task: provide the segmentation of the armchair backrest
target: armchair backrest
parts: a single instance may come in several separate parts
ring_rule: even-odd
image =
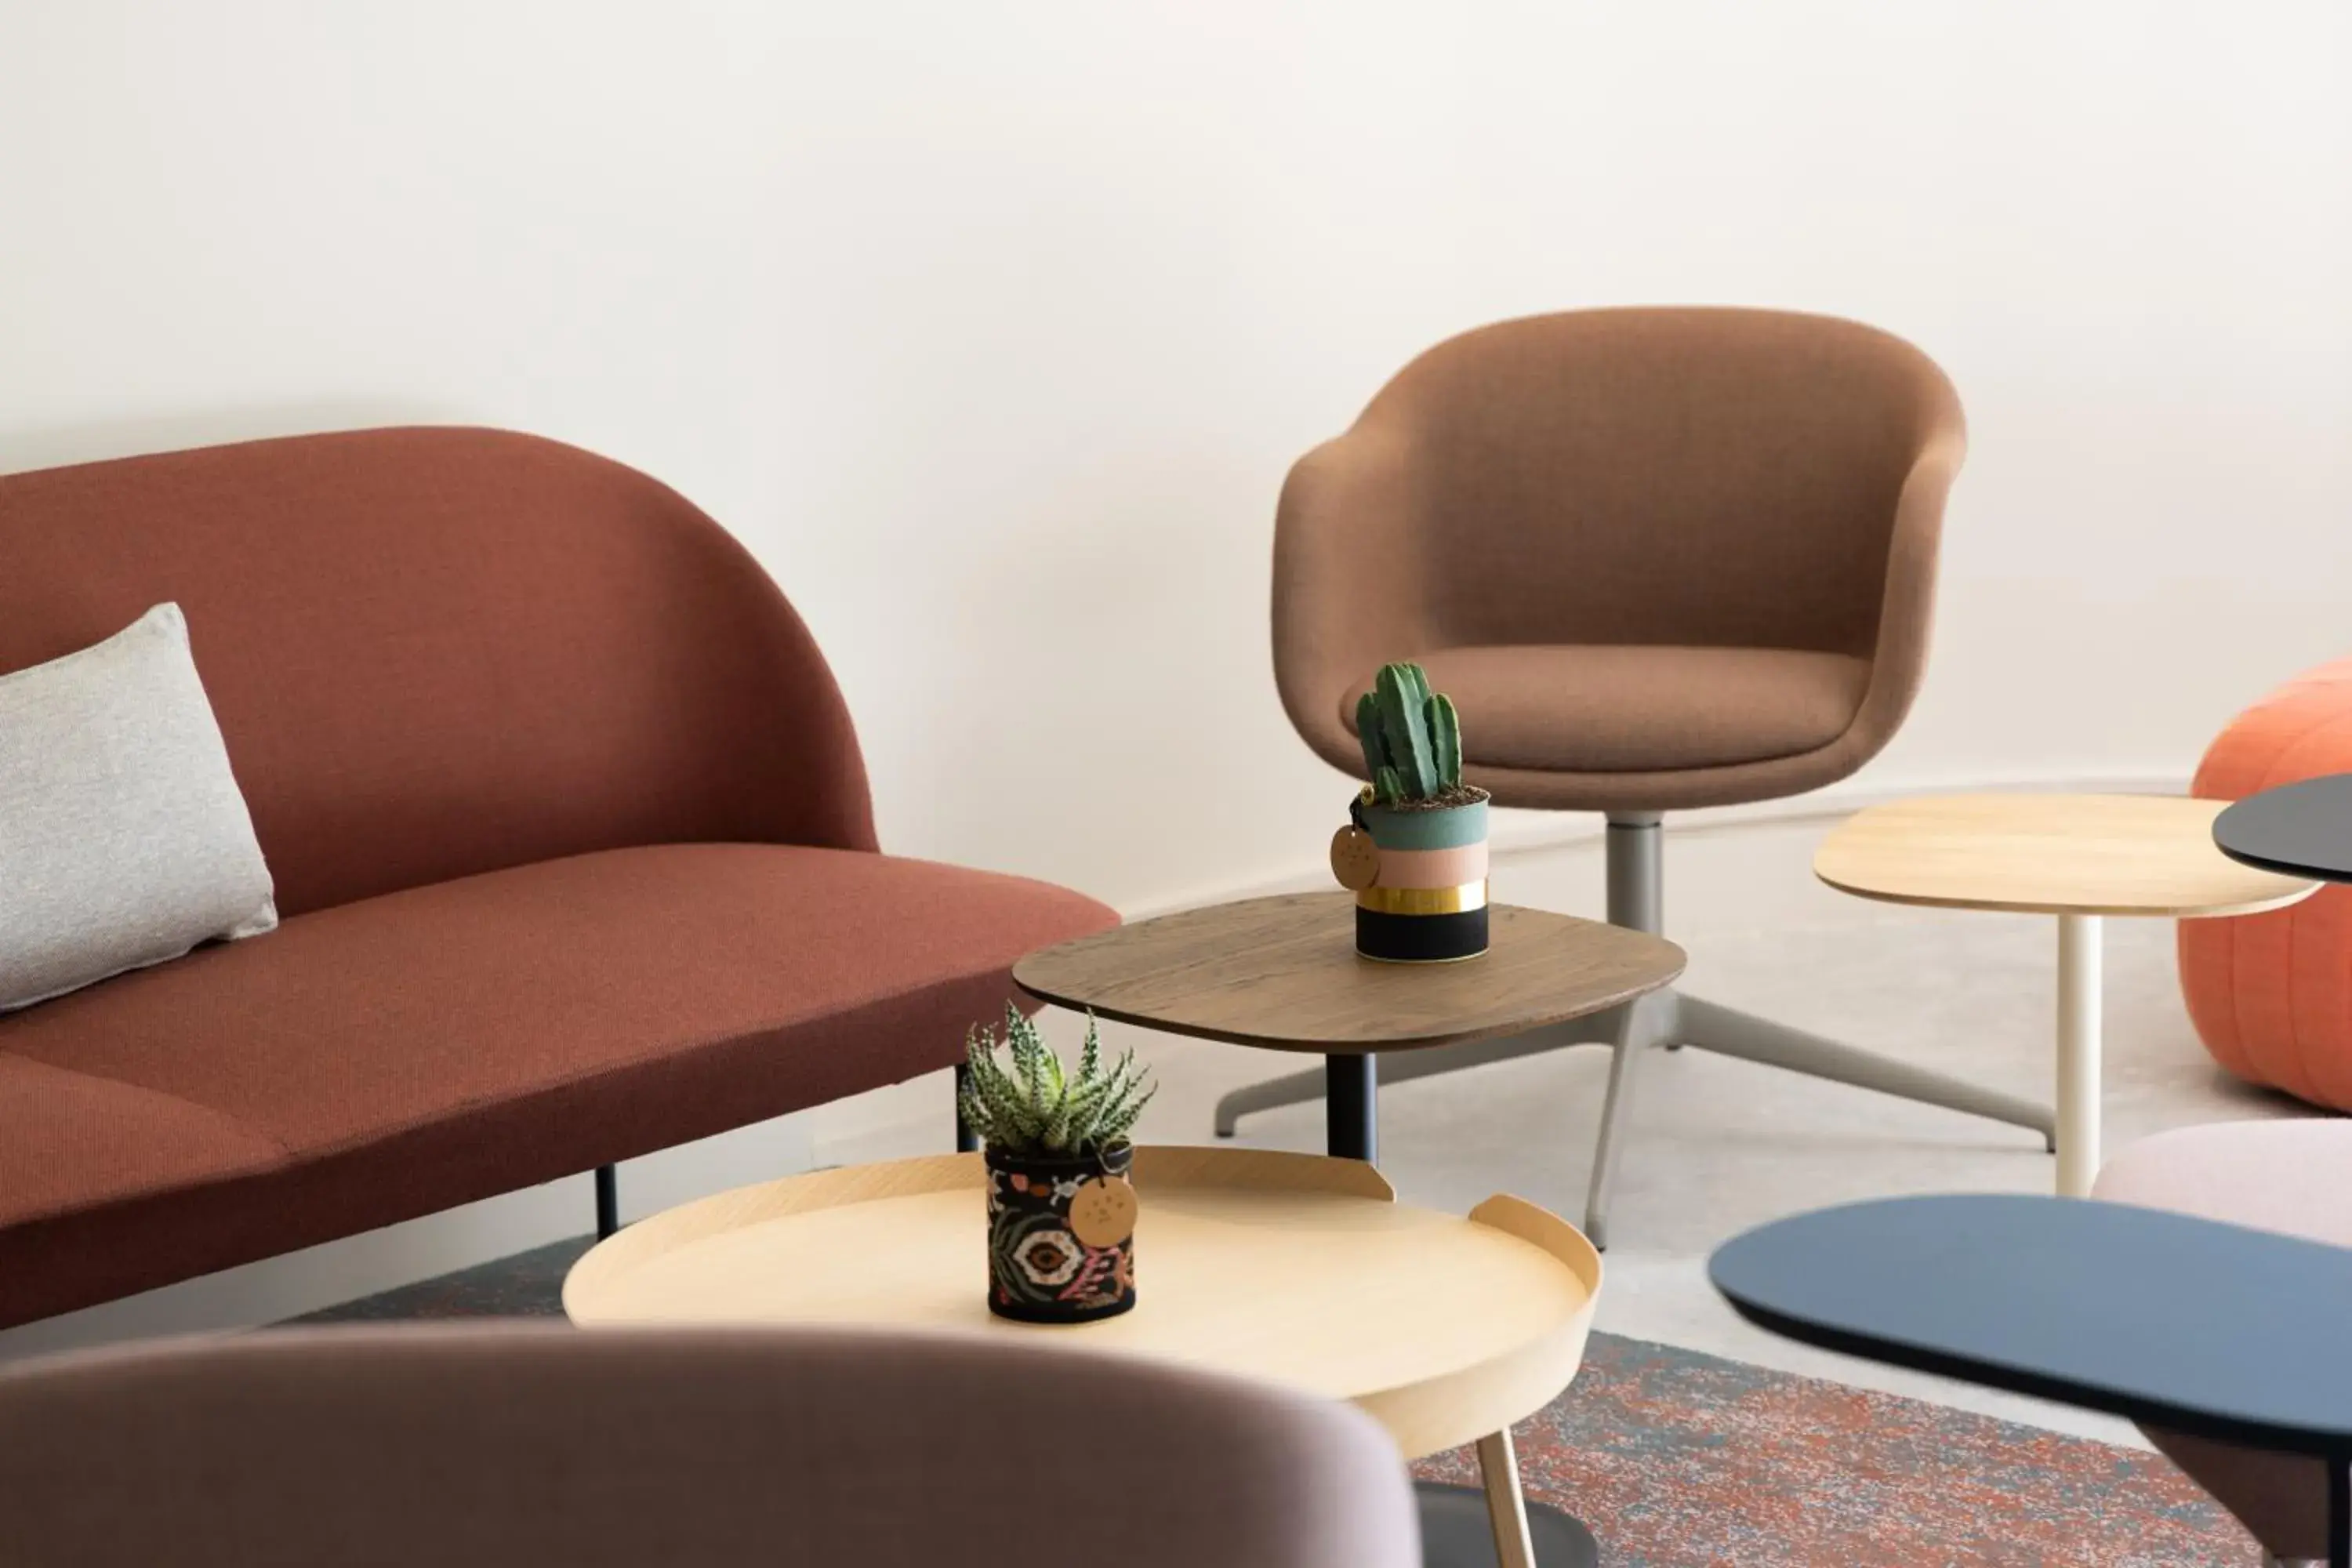
[[[1865,325],[1812,315],[1733,309],[1628,309],[1569,312],[1507,321],[1468,332],[1425,352],[1381,391],[1352,432],[1410,448],[1425,532],[1419,541],[1429,629],[1441,645],[1594,643],[1785,647],[1869,657],[1877,639],[1898,497],[1925,447],[1963,438],[1959,403],[1941,371],[1914,346]]]

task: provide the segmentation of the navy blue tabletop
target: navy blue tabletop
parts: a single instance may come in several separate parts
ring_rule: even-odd
[[[2333,774],[2267,790],[2243,798],[2222,811],[2214,820],[2213,836],[2217,847],[2229,858],[2265,869],[2331,881],[2352,881],[2352,774]]]
[[[1948,1195],[1873,1201],[1805,1214],[1748,1231],[1717,1249],[1709,1262],[1711,1281],[1746,1318],[1805,1342],[2255,1447],[2352,1458],[2352,1250],[2183,1215],[2098,1201],[2011,1195]]]

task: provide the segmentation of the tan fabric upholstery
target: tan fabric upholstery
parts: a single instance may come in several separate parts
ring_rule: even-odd
[[[1397,375],[1346,434],[1301,458],[1285,486],[1276,530],[1275,667],[1286,712],[1317,753],[1352,774],[1361,771],[1348,702],[1382,661],[1418,658],[1462,710],[1466,776],[1511,806],[1654,811],[1788,795],[1845,777],[1883,747],[1907,711],[1923,673],[1943,503],[1965,447],[1960,406],[1942,373],[1908,343],[1853,322],[1773,311],[1684,309],[1579,311],[1499,323],[1437,345]]]
[[[1349,1407],[1162,1365],[1020,1342],[892,1334],[595,1331],[513,1328],[277,1331],[225,1342],[156,1346],[0,1372],[0,1555],[11,1562],[104,1568],[1007,1568],[1104,1561],[1130,1568],[1418,1568],[1417,1528],[1402,1461],[1377,1425]]]
[[[2352,1121],[2314,1119],[2231,1122],[2175,1130],[2132,1143],[2104,1167],[2094,1184],[2093,1196],[2352,1247]],[[2150,1429],[2148,1438],[2235,1515],[2273,1555],[2288,1560],[2326,1557],[2326,1468],[2319,1460],[2259,1452],[2194,1436]]]
[[[1614,645],[1447,648],[1422,659],[1434,689],[1447,692],[1461,710],[1478,713],[1479,760],[1489,767],[1558,772],[1599,768],[1613,772],[1679,771],[1727,766],[1797,755],[1832,742],[1852,723],[1867,689],[1868,661],[1837,654],[1791,650]],[[1357,699],[1371,686],[1368,679],[1349,690],[1342,710],[1351,724]]]

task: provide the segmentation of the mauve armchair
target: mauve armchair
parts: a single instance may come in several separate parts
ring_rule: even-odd
[[[1036,1343],[906,1333],[575,1331],[509,1327],[279,1331],[220,1341],[153,1344],[0,1370],[0,1559],[92,1568],[652,1568],[1015,1567],[1100,1562],[1133,1568],[1419,1568],[1418,1526],[1404,1464],[1382,1429],[1353,1407],[1172,1366]]]

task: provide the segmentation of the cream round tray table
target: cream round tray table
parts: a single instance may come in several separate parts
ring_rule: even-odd
[[[1139,1305],[1122,1316],[1080,1325],[1030,1325],[994,1317],[987,1310],[983,1168],[977,1154],[945,1155],[821,1172],[724,1193],[654,1215],[598,1244],[573,1267],[563,1286],[564,1310],[576,1324],[800,1324],[897,1326],[1057,1340],[1074,1351],[1140,1354],[1264,1380],[1354,1403],[1384,1425],[1407,1459],[1475,1442],[1485,1479],[1478,1554],[1510,1568],[1591,1561],[1590,1538],[1563,1516],[1542,1510],[1577,1538],[1561,1543],[1530,1531],[1508,1430],[1566,1388],[1580,1363],[1602,1276],[1599,1255],[1572,1226],[1515,1196],[1492,1196],[1464,1218],[1400,1203],[1377,1170],[1360,1161],[1260,1151],[1142,1146],[1131,1170],[1142,1205],[1135,1239]]]
[[[2105,916],[2196,918],[2246,914],[2289,905],[2313,892],[2315,883],[2236,863],[2215,847],[2212,822],[2228,802],[2158,795],[1981,794],[1911,799],[1865,809],[1833,830],[1816,852],[1814,873],[1829,885],[1863,897],[1916,905],[2049,914],[2057,917],[2056,1189],[2061,1195],[2086,1195],[2100,1162],[2102,921]]]

